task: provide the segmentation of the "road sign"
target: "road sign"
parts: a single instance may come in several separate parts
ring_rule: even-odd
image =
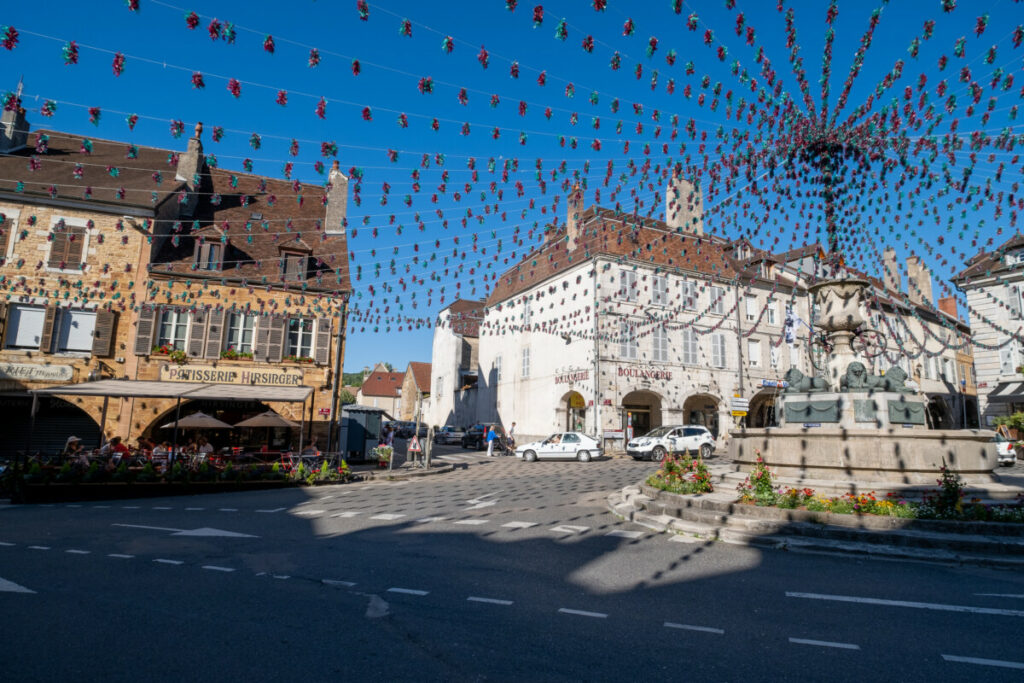
[[[331,408],[324,407],[319,409],[319,415],[324,416],[329,416],[331,412]]]
[[[421,448],[417,437],[414,436],[408,448],[408,452],[421,452]]]
[[[739,410],[734,410],[730,413],[735,417],[743,417],[748,415],[747,411]]]
[[[739,397],[733,397],[730,402],[731,408],[734,412],[737,411],[746,411],[749,407],[749,400],[745,398]]]

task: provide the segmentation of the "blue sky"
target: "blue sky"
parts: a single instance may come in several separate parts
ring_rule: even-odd
[[[409,360],[429,360],[431,331],[425,324],[456,296],[483,298],[491,281],[537,242],[538,227],[565,215],[564,183],[584,178],[588,205],[601,193],[601,205],[661,214],[662,179],[654,172],[689,156],[698,169],[705,156],[712,171],[757,136],[757,123],[725,116],[742,98],[756,102],[741,76],[743,68],[763,86],[756,48],[761,48],[800,110],[807,111],[790,63],[784,15],[770,2],[687,2],[677,15],[670,0],[639,3],[610,0],[600,13],[588,1],[544,3],[543,25],[534,27],[532,2],[508,12],[505,2],[369,2],[369,20],[361,22],[355,2],[205,2],[199,6],[143,0],[135,13],[123,1],[47,3],[46,12],[24,2],[0,9],[0,24],[17,28],[21,39],[14,51],[0,50],[1,92],[13,89],[22,73],[31,123],[74,133],[157,146],[184,148],[169,132],[170,120],[224,127],[224,140],[204,143],[222,167],[238,169],[250,158],[255,172],[281,178],[285,162],[294,164],[292,175],[306,183],[324,182],[314,169],[322,142],[335,142],[342,168],[361,171],[361,205],[349,204],[355,295],[345,366],[350,371],[382,359],[402,368]],[[908,85],[915,108],[923,91],[945,118],[932,133],[940,139],[958,118],[957,134],[969,149],[971,131],[1016,130],[1010,116],[1024,79],[1007,88],[989,86],[995,68],[1018,77],[1023,54],[1012,46],[1014,28],[1024,22],[1024,8],[1014,1],[964,2],[947,14],[938,0],[885,6],[839,123],[864,102],[899,59],[905,62],[902,75],[870,107],[876,113],[895,97],[901,114]],[[997,219],[991,198],[1013,192],[1022,170],[1013,153],[986,146],[973,162],[968,148],[955,152],[947,170],[957,180],[968,165],[979,191],[957,205],[956,194],[942,195],[942,159],[912,148],[905,160],[910,168],[927,163],[940,179],[916,194],[912,171],[890,171],[883,182],[876,164],[863,187],[850,187],[845,248],[850,262],[871,270],[886,245],[924,256],[935,270],[937,292],[967,254],[1010,233],[1008,201]],[[822,238],[820,213],[805,205],[807,185],[768,179],[756,168],[757,191],[742,173],[728,184],[702,175],[709,228],[732,236],[747,235],[759,246],[780,250]],[[792,2],[799,49],[812,99],[819,107],[827,2]],[[834,35],[830,103],[835,104],[870,16],[870,3],[839,2]],[[213,18],[236,25],[235,42],[209,39],[208,26]],[[926,20],[935,20],[933,33],[913,58],[907,50]],[[65,65],[61,48],[72,39],[79,45],[78,65]],[[972,80],[985,90],[975,113],[967,115]],[[125,71],[116,78],[110,65],[117,51],[125,55]],[[37,111],[48,98],[58,105],[49,121]],[[242,83],[237,99],[226,89],[229,77]],[[981,37],[975,35],[978,16],[990,15]],[[202,72],[206,88],[192,88],[192,73]],[[88,107],[100,107],[99,125],[90,124]],[[779,142],[763,125],[761,145]],[[698,137],[689,140],[684,127],[692,117]],[[432,93],[419,93],[420,79],[432,79]],[[190,31],[184,16],[194,10],[200,18]],[[943,109],[951,93],[959,97],[951,114]],[[320,65],[307,65],[313,47],[319,49]],[[314,113],[321,96],[327,105],[324,119]],[[678,139],[670,140],[673,114],[678,116]],[[287,107],[275,103],[279,90],[288,91]],[[124,121],[130,113],[140,116],[134,131]],[[949,80],[944,97],[934,91],[941,79]],[[698,13],[697,30],[688,30],[687,17]],[[594,38],[592,53],[580,46],[588,34]],[[754,46],[746,45],[747,27],[755,27]],[[267,34],[274,37],[274,53],[263,49]],[[958,38],[964,37],[964,57],[955,56]],[[253,132],[263,141],[258,151],[249,144]],[[400,32],[404,17],[410,21],[411,37]],[[979,119],[994,97],[989,122]],[[568,37],[555,37],[563,17]],[[908,129],[912,145],[925,132]],[[441,48],[446,35],[452,38],[451,54]],[[481,46],[488,52],[488,68],[481,66]],[[297,157],[288,152],[293,139],[300,143]],[[990,45],[997,48],[991,65],[985,58]],[[512,60],[518,61],[519,78],[510,76]],[[621,69],[608,66],[618,51]],[[624,36],[627,18],[636,30]],[[647,56],[652,36],[658,46]]]

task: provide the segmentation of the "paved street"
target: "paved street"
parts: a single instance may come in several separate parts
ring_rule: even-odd
[[[797,554],[699,542],[652,532],[617,520],[603,507],[606,492],[640,480],[653,465],[610,458],[591,463],[522,463],[511,457],[490,458],[456,448],[441,448],[436,455],[459,466],[454,473],[406,481],[197,497],[0,508],[0,604],[5,680],[336,680],[340,678],[423,680],[680,680],[951,679],[1020,680],[1024,667],[1019,638],[1024,622],[1024,578],[1011,572]]]

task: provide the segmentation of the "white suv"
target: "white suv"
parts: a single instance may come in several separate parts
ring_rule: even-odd
[[[715,447],[715,440],[711,433],[703,426],[689,425],[685,426],[675,425],[658,427],[647,434],[629,441],[626,448],[627,454],[637,460],[646,459],[661,461],[667,453],[682,453],[689,452],[691,456],[699,455],[705,458],[710,457]]]

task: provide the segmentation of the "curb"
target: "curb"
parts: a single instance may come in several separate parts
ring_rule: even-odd
[[[454,471],[454,464],[447,464],[437,467],[432,467],[428,470],[417,469],[406,472],[387,471],[381,472],[361,472],[353,475],[353,481],[360,481],[362,482],[375,480],[394,481],[412,478],[449,473]]]

